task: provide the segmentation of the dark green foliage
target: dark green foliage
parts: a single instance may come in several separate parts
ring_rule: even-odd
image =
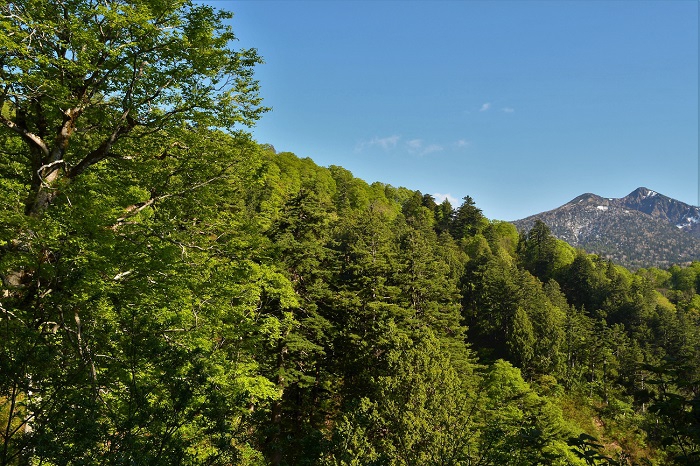
[[[592,466],[599,465],[620,465],[625,463],[619,463],[608,457],[600,453],[600,451],[603,447],[595,437],[583,433],[576,437],[570,438],[568,442],[575,454],[580,458],[584,460],[586,465]]]
[[[452,223],[454,214],[453,209],[451,205],[446,198],[442,203],[434,207],[435,225],[436,230],[440,233],[449,231],[451,223]]]
[[[554,271],[556,240],[547,226],[541,220],[536,220],[533,226],[526,235],[523,236],[519,245],[519,254],[522,259],[524,267],[543,282],[552,277]]]
[[[654,415],[652,419],[657,423],[649,426],[651,437],[659,442],[665,449],[674,464],[687,465],[696,464],[700,458],[700,381],[697,377],[697,369],[692,362],[668,358],[660,364],[646,367],[650,374],[650,379],[646,382],[651,385],[650,391],[652,395],[649,410]]]
[[[493,353],[493,358],[505,358],[513,362],[527,372],[552,373],[559,375],[563,362],[561,347],[564,337],[565,310],[559,309],[550,302],[540,282],[528,272],[503,259],[493,258],[483,264],[466,279],[473,288],[468,296],[472,302],[466,303],[469,319],[472,341],[482,348],[489,348]]]
[[[472,236],[481,231],[486,222],[481,210],[477,208],[473,199],[469,196],[463,197],[463,203],[455,212],[450,225],[450,232],[456,239]]]

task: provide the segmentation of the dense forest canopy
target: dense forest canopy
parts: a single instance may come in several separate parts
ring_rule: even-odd
[[[261,60],[255,50],[231,50],[232,31],[223,24],[230,14],[188,1],[23,0],[0,3],[0,98],[0,278],[0,465],[196,464],[227,465],[491,465],[698,464],[700,454],[700,264],[632,272],[556,240],[541,221],[526,233],[507,223],[487,220],[469,196],[458,207],[411,189],[362,181],[340,166],[320,167],[312,161],[255,142],[243,131],[265,112],[252,71]]]

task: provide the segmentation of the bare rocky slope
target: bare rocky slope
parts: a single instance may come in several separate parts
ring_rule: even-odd
[[[550,227],[554,236],[570,244],[632,269],[653,266],[663,268],[676,264],[683,264],[700,259],[700,208],[672,199],[642,186],[623,198],[606,198],[588,193],[577,197],[561,207],[513,222],[520,231],[528,231],[538,218]]]

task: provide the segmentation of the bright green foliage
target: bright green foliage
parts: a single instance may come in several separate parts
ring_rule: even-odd
[[[349,208],[358,211],[369,208],[369,199],[367,193],[365,182],[353,177],[351,173],[341,167],[335,166],[330,166],[329,171],[335,182],[337,187],[334,200],[338,210],[342,212]]]
[[[479,402],[479,414],[480,432],[477,458],[473,464],[496,465],[540,465],[571,464],[568,460],[569,454],[565,441],[569,432],[560,410],[548,400],[536,394],[522,378],[519,370],[503,360],[497,360],[485,376],[482,398]]]
[[[266,344],[280,330],[276,318],[255,315],[260,296],[274,295],[291,307],[297,302],[286,278],[245,258],[242,237],[226,236],[241,214],[234,194],[255,177],[258,148],[242,135],[231,137],[212,129],[251,124],[262,111],[251,69],[260,61],[254,51],[235,52],[228,48],[233,33],[222,23],[230,15],[188,2],[25,1],[0,4],[3,31],[0,49],[2,198],[0,274],[3,278],[0,398],[5,425],[0,448],[0,464],[124,464],[226,464],[257,456],[246,437],[249,410],[278,396],[269,380],[262,377],[252,349]]]
[[[334,439],[335,448],[327,460],[327,464],[402,465],[454,465],[469,464],[475,446],[474,407],[467,390],[473,382],[456,372],[450,361],[431,332],[425,332],[411,339],[404,335],[393,325],[389,323],[383,357],[384,372],[373,379],[374,396],[362,399],[358,405],[338,426]]]
[[[696,262],[689,267],[682,268],[678,266],[673,266],[669,269],[670,275],[670,283],[674,290],[687,299],[697,294],[700,274],[700,263]]]
[[[508,254],[511,257],[515,256],[519,240],[519,235],[517,229],[511,223],[500,221],[491,221],[484,230],[484,235],[488,240],[490,246],[493,251],[501,250]]]
[[[6,3],[1,7],[4,33],[0,45],[0,83],[2,108],[10,107],[11,113],[0,116],[2,126],[25,143],[24,157],[31,165],[30,189],[26,210],[36,216],[59,194],[58,190],[78,177],[88,168],[109,158],[139,157],[138,146],[147,141],[158,144],[165,155],[175,142],[167,129],[184,126],[231,128],[240,124],[251,125],[265,109],[261,106],[252,72],[254,65],[261,61],[254,50],[233,51],[227,46],[236,37],[223,23],[229,14],[181,0],[173,2],[71,1],[57,3],[44,0],[24,0]]]
[[[228,203],[229,217],[217,216],[226,199],[240,187],[238,179],[252,176],[249,160],[256,150],[250,143],[217,135],[216,142],[229,141],[226,152],[212,152],[211,138],[186,131],[182,136],[199,160],[177,151],[161,163],[136,161],[132,171],[119,163],[96,166],[65,189],[65,197],[55,199],[39,218],[25,217],[26,227],[2,232],[22,239],[17,249],[6,249],[1,257],[7,292],[3,303],[2,358],[6,363],[1,381],[2,396],[18,430],[3,438],[6,455],[1,464],[13,464],[22,456],[61,464],[67,457],[86,464],[138,460],[150,464],[198,464],[203,462],[226,463],[251,453],[246,431],[248,409],[278,397],[273,385],[260,376],[259,364],[251,350],[264,345],[280,331],[274,318],[255,314],[261,296],[273,296],[288,307],[297,303],[286,278],[241,257],[240,238],[227,237],[237,206]],[[126,208],[149,199],[148,185],[163,195],[155,209]],[[32,436],[21,435],[30,428]]]

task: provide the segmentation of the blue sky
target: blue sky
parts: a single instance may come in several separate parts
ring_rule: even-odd
[[[266,105],[273,107],[252,131],[256,140],[310,159],[323,166],[340,165],[369,182],[379,181],[457,200],[469,194],[490,219],[513,220],[554,208],[587,191],[607,197],[622,197],[641,185],[694,205],[698,200],[698,1],[683,1],[432,1],[216,1],[211,4],[234,13],[231,23],[238,38],[237,47],[255,47],[267,62],[256,70]]]

